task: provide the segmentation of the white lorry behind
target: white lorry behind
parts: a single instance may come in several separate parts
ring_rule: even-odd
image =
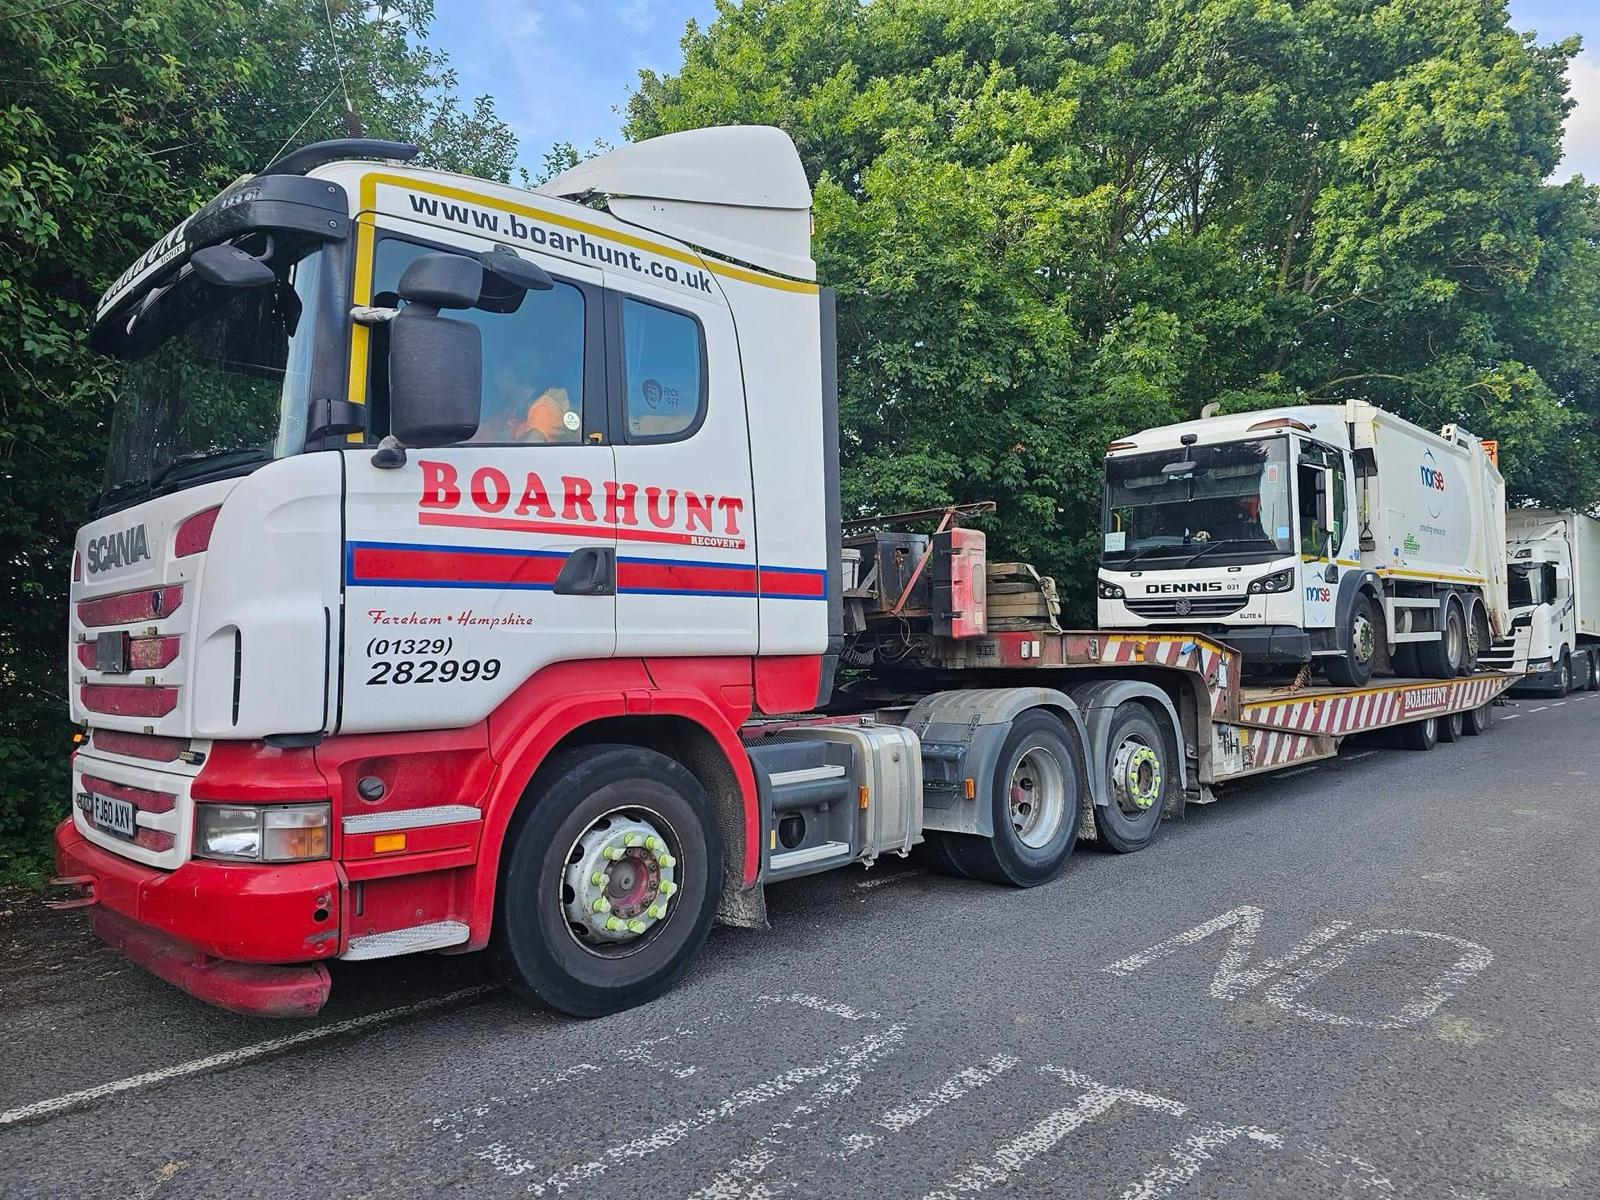
[[[1527,676],[1520,689],[1551,691],[1561,696],[1573,689],[1600,690],[1600,521],[1579,512],[1513,508],[1507,515],[1510,608],[1512,633],[1527,629]],[[1518,652],[1510,637],[1496,644],[1485,658],[1485,666],[1509,665]]]
[[[1123,629],[1200,629],[1239,649],[1248,663],[1317,663],[1336,685],[1363,685],[1386,659],[1397,675],[1445,678],[1471,673],[1492,639],[1507,632],[1504,485],[1488,445],[1455,425],[1434,434],[1362,402],[1340,406],[1301,406],[1217,417],[1145,431],[1112,443],[1108,451],[1102,559],[1098,590],[1100,626]]]

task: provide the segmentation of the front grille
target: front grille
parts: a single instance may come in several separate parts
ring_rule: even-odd
[[[1228,616],[1242,609],[1248,600],[1245,594],[1224,596],[1182,596],[1147,599],[1129,599],[1125,601],[1127,608],[1134,614],[1147,619],[1163,619],[1214,618]]]

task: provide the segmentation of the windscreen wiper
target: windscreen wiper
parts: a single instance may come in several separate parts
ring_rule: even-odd
[[[190,472],[188,468],[207,463],[216,470],[254,461],[262,461],[272,458],[271,452],[258,446],[243,449],[223,450],[216,449],[193,451],[178,455],[147,481],[150,488],[153,492],[169,481],[206,472]]]
[[[1248,545],[1264,542],[1268,544],[1275,544],[1264,538],[1239,538],[1235,539],[1223,539],[1206,542],[1201,549],[1186,559],[1179,569],[1184,569],[1203,556],[1217,548],[1231,545],[1235,546]]]

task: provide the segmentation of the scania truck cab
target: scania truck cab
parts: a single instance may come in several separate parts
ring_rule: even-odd
[[[1302,406],[1215,417],[1143,432],[1112,443],[1107,454],[1098,623],[1111,628],[1201,629],[1231,644],[1252,664],[1316,663],[1335,685],[1363,685],[1382,662],[1401,674],[1446,677],[1472,670],[1493,634],[1505,630],[1504,555],[1489,544],[1503,526],[1503,484],[1479,441],[1453,427],[1436,436],[1358,401],[1345,406]]]
[[[1600,689],[1600,521],[1579,512],[1538,509],[1513,509],[1508,512],[1509,599],[1512,631],[1526,631],[1527,676],[1518,688],[1564,695],[1571,689]],[[1510,638],[1494,646],[1484,662],[1500,667],[1515,651]]]

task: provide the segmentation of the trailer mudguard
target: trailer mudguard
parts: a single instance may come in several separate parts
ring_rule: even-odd
[[[1057,712],[1075,730],[1088,758],[1090,742],[1087,727],[1073,700],[1065,692],[1045,687],[1013,687],[935,693],[922,699],[910,710],[903,724],[917,734],[922,743],[924,789],[923,828],[986,837],[994,836],[991,805],[981,801],[990,795],[1000,751],[1014,719],[1030,709],[1043,707]],[[970,778],[974,783],[975,799],[967,798],[965,783]]]
[[[1107,772],[1110,748],[1109,740],[1112,717],[1117,707],[1129,701],[1143,702],[1155,709],[1158,722],[1164,719],[1172,734],[1180,786],[1167,802],[1168,816],[1181,810],[1187,789],[1187,744],[1177,710],[1166,692],[1150,682],[1136,680],[1100,680],[1074,686],[1070,694],[1082,714],[1088,733],[1085,743],[1092,796],[1097,807],[1111,803]]]

